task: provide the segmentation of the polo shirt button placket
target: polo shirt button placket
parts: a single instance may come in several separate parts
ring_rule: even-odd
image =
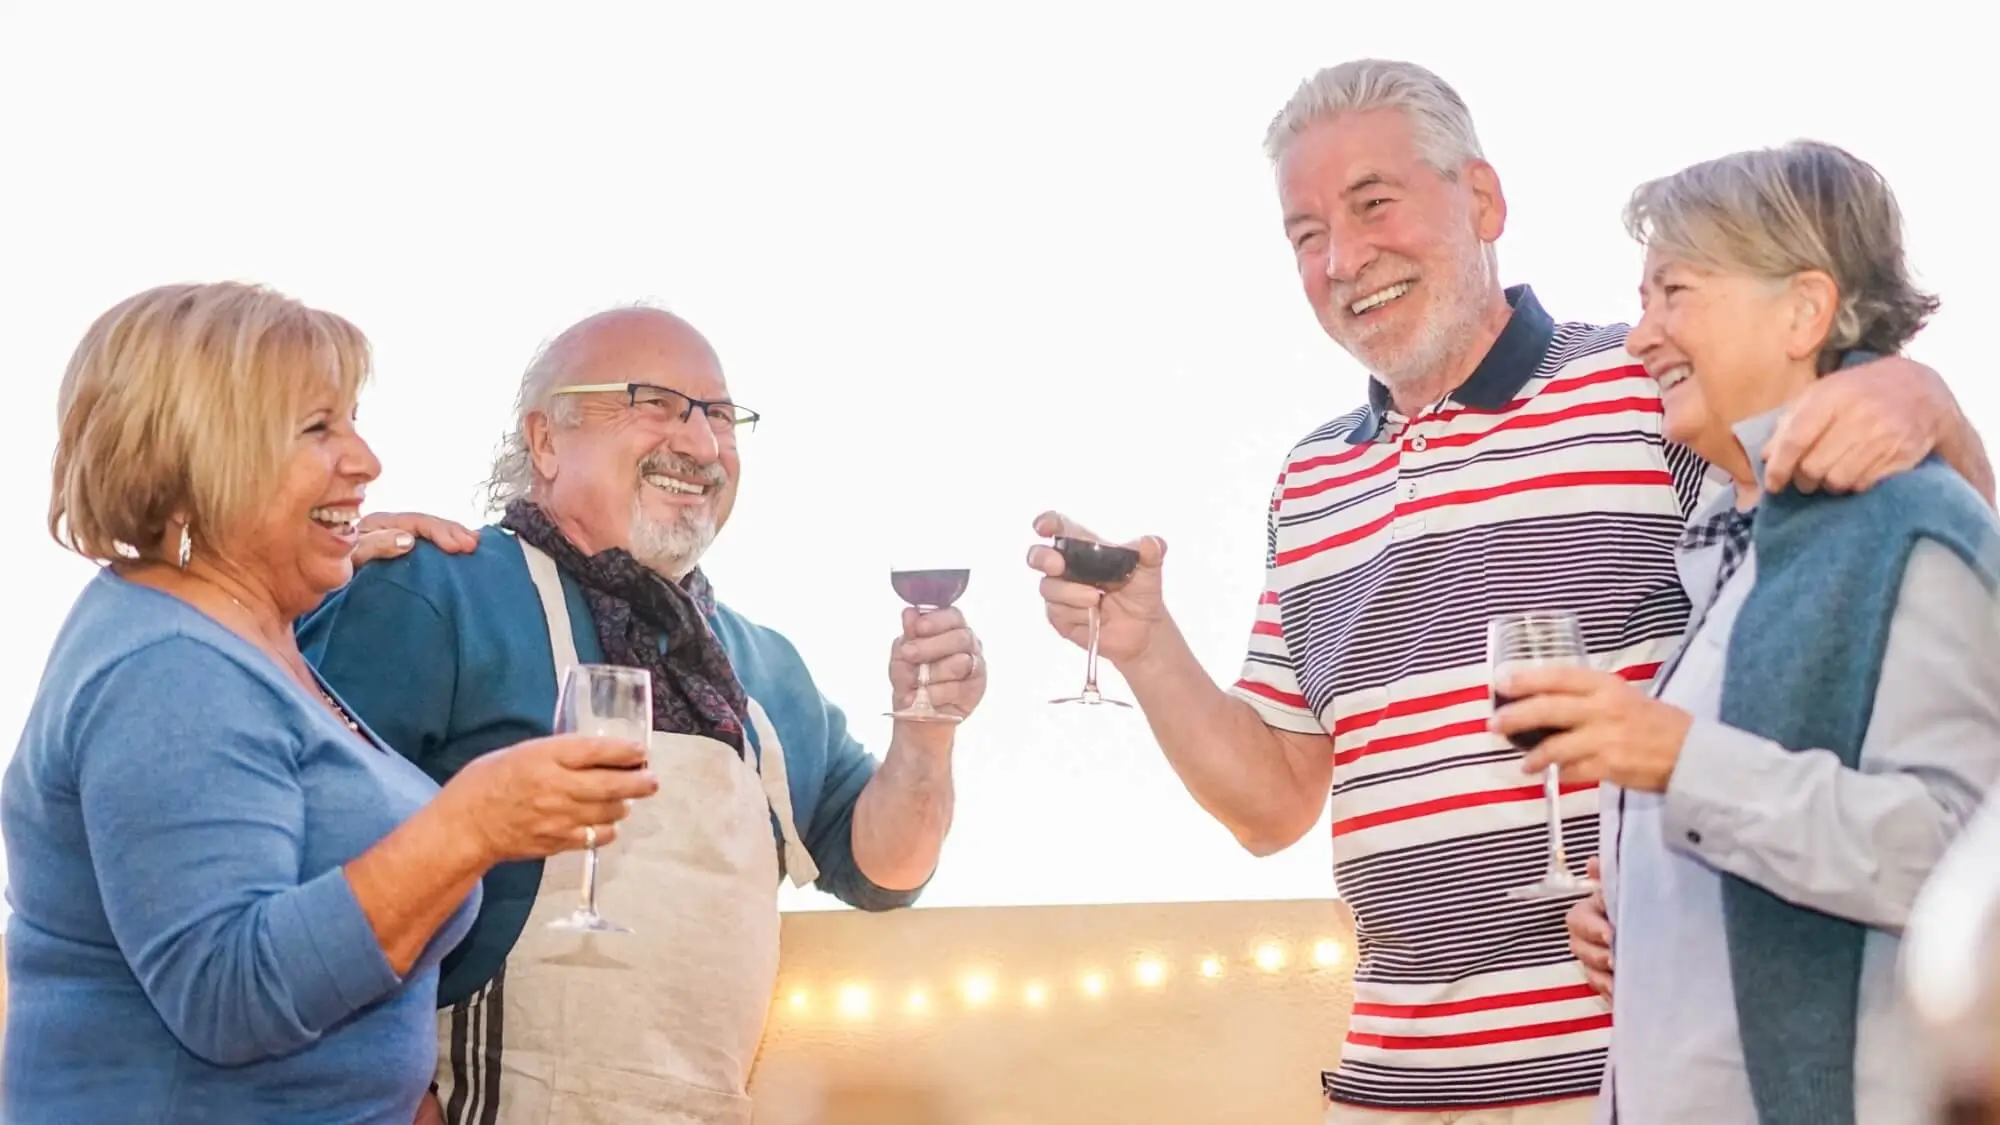
[[[1411,538],[1422,532],[1426,522],[1420,514],[1402,515],[1400,509],[1418,499],[1420,491],[1417,481],[1413,478],[1398,480],[1398,505],[1399,513],[1394,520],[1392,530],[1393,537],[1397,539]],[[1403,449],[1407,453],[1422,453],[1429,443],[1422,433],[1409,433],[1418,424],[1418,420],[1413,420],[1405,431]]]

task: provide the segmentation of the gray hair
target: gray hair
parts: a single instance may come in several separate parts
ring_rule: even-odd
[[[544,413],[554,425],[568,427],[580,422],[580,407],[573,398],[552,393],[566,383],[580,330],[609,313],[638,309],[669,310],[652,302],[639,301],[603,309],[575,323],[541,345],[526,368],[521,379],[509,428],[498,444],[487,481],[482,486],[489,512],[499,513],[516,500],[528,498],[534,489],[535,479],[532,458],[527,444],[526,423],[531,413]]]
[[[1357,59],[1321,70],[1303,81],[1266,130],[1264,152],[1275,163],[1293,140],[1308,127],[1346,113],[1391,108],[1405,113],[1411,121],[1425,162],[1445,178],[1454,180],[1467,161],[1485,159],[1468,107],[1458,93],[1437,74],[1415,63],[1377,59]]]
[[[1849,348],[1894,355],[1914,337],[1940,305],[1936,297],[1917,288],[1906,265],[1900,208],[1886,180],[1874,167],[1834,145],[1803,139],[1781,147],[1743,151],[1695,165],[1637,187],[1624,210],[1625,227],[1637,242],[1696,264],[1780,281],[1814,269],[1831,276],[1839,292],[1839,305],[1820,357],[1820,370],[1829,370]]]

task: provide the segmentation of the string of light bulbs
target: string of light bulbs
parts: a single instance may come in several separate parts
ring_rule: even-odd
[[[900,995],[900,1003],[891,1005],[912,1016],[924,1016],[938,1007],[938,999],[928,984],[916,983],[885,990],[874,983],[849,980],[832,988],[832,1013],[846,1019],[867,1019],[879,1011],[878,994]],[[953,991],[963,1009],[987,1009],[1002,1000],[1003,991],[1031,1010],[1047,1007],[1057,999],[1058,993],[1045,978],[1030,977],[1005,988],[997,973],[986,970],[971,970],[962,975]],[[1163,988],[1172,974],[1165,958],[1147,955],[1134,959],[1131,978],[1141,991]],[[1291,963],[1290,950],[1281,942],[1264,942],[1253,950],[1247,964],[1266,975],[1278,973]],[[1340,966],[1346,951],[1341,942],[1328,938],[1314,942],[1304,963],[1314,971]],[[1100,969],[1088,968],[1075,977],[1075,992],[1087,1001],[1102,999],[1112,988],[1112,978]],[[788,990],[783,1007],[793,1015],[804,1016],[822,1009],[815,991],[802,985]],[[1228,960],[1212,953],[1199,959],[1194,969],[1197,976],[1205,981],[1219,979],[1228,969]]]

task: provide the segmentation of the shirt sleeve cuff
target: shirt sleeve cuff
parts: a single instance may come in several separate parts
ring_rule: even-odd
[[[270,929],[273,950],[294,960],[289,977],[295,988],[296,1011],[301,1025],[321,1031],[385,996],[403,983],[390,965],[342,869],[334,867],[273,902]]]
[[[1668,845],[1726,868],[1740,824],[1759,815],[1760,802],[1772,779],[1769,769],[1773,753],[1785,753],[1767,739],[1713,720],[1697,719],[1690,726],[1661,802],[1662,826]]]
[[[1282,705],[1239,683],[1230,688],[1230,694],[1250,704],[1259,717],[1267,726],[1292,733],[1323,735],[1327,733],[1313,712]]]

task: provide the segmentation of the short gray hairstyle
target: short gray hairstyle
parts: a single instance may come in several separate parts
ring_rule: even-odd
[[[1699,265],[1780,281],[1813,269],[1831,276],[1839,292],[1839,305],[1819,359],[1822,373],[1837,365],[1843,351],[1859,348],[1887,355],[1899,352],[1939,308],[1938,298],[1917,288],[1906,264],[1900,208],[1885,178],[1870,164],[1831,144],[1802,139],[1780,147],[1747,150],[1697,164],[1638,186],[1625,207],[1624,224],[1636,242]]]
[[[1485,159],[1468,106],[1453,87],[1435,73],[1415,63],[1376,59],[1356,59],[1323,69],[1303,81],[1267,129],[1263,148],[1273,163],[1280,159],[1292,140],[1310,126],[1347,113],[1389,108],[1404,112],[1412,122],[1424,161],[1442,176],[1454,180],[1467,161]]]
[[[648,300],[604,308],[574,323],[540,346],[522,375],[509,428],[498,444],[487,481],[482,486],[489,512],[499,513],[514,501],[530,497],[536,480],[526,434],[526,421],[532,413],[544,413],[556,426],[572,426],[580,422],[580,406],[573,398],[552,393],[567,382],[579,329],[608,313],[639,309],[669,310]]]

